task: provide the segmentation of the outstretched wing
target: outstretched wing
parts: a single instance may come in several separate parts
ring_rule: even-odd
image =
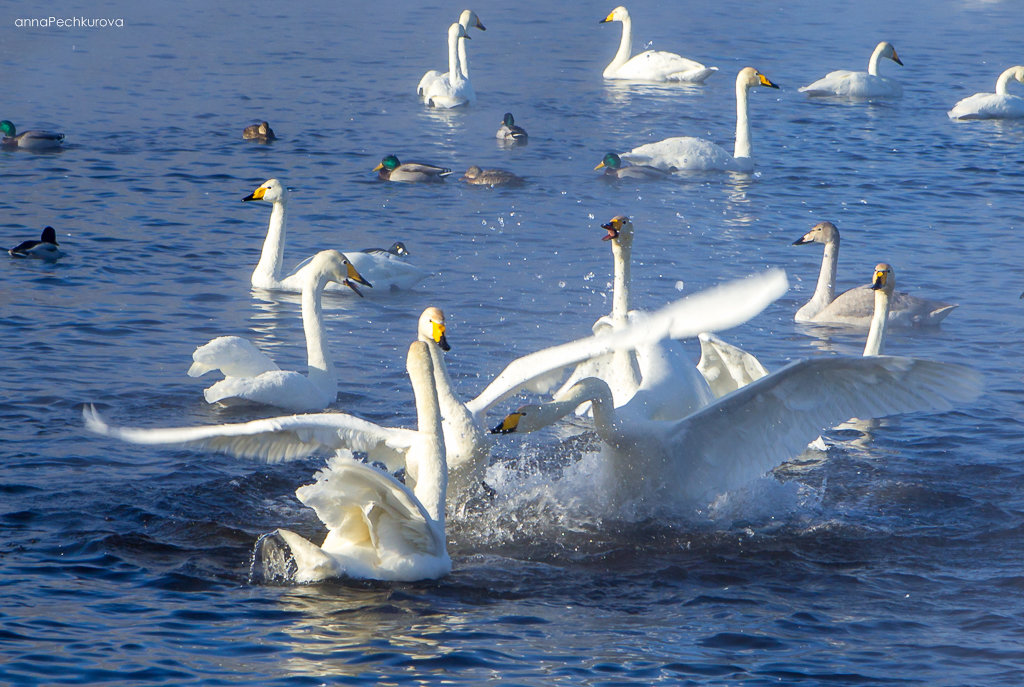
[[[698,336],[701,346],[701,356],[697,368],[705,379],[715,397],[720,397],[767,375],[768,371],[754,356],[712,334],[705,332]]]
[[[236,336],[222,336],[214,339],[196,349],[193,354],[193,363],[188,371],[188,376],[197,377],[213,370],[219,370],[227,377],[253,377],[268,371],[275,371],[279,369],[277,364],[247,339]]]

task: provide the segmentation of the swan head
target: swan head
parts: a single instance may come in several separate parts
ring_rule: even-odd
[[[398,168],[401,164],[396,155],[388,155],[382,159],[380,163],[372,171],[386,170],[389,172],[393,171]]]
[[[425,309],[419,318],[418,327],[418,336],[420,340],[435,343],[444,351],[451,350],[446,338],[445,316],[439,308],[431,306]]]
[[[311,261],[310,267],[311,278],[318,279],[323,275],[327,280],[337,282],[345,285],[352,289],[357,295],[363,295],[356,285],[357,283],[373,288],[371,284],[362,276],[345,256],[337,250],[329,249],[317,253]]]
[[[621,158],[616,154],[612,152],[608,152],[604,157],[600,163],[593,170],[598,170],[604,168],[615,170],[621,168],[622,164]]]
[[[814,225],[805,235],[793,242],[793,245],[803,245],[811,243],[819,243],[826,244],[834,241],[838,241],[839,233],[835,225],[827,220]]]
[[[607,231],[607,235],[602,238],[602,240],[610,240],[622,245],[630,245],[633,237],[633,224],[627,216],[621,215],[613,217],[608,223],[600,226]]]
[[[738,73],[736,81],[737,85],[748,89],[757,86],[763,86],[777,89],[780,87],[771,81],[762,73],[752,67],[745,67]]]
[[[601,23],[607,23],[617,21],[623,22],[629,20],[629,14],[627,9],[623,6],[619,6],[614,9],[603,19],[598,22]]]
[[[283,204],[287,202],[287,190],[283,184],[276,179],[270,179],[261,185],[248,196],[244,197],[242,201],[251,201],[262,200],[267,202]]]
[[[2,120],[0,123],[0,132],[9,137],[13,137],[16,136],[16,127],[11,121],[7,120]]]
[[[470,38],[465,28],[459,23],[455,23],[450,26],[448,32],[449,40],[452,41],[462,38],[469,40]]]
[[[474,11],[467,9],[460,14],[459,24],[466,28],[476,28],[482,31],[486,31],[486,29]]]
[[[903,67],[903,64],[891,43],[882,40],[876,47],[876,51],[879,51],[879,56],[890,59]]]
[[[892,267],[886,263],[880,263],[875,266],[871,286],[871,290],[881,290],[891,296],[894,289],[894,272]]]

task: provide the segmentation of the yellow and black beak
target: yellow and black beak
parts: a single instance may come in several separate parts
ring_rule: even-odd
[[[599,21],[599,25],[601,23],[607,23],[613,21],[613,17],[614,11],[610,13],[605,17],[605,18]]]
[[[599,170],[605,167],[606,166],[603,160],[599,163],[599,164],[594,167],[594,171]]]
[[[476,22],[475,27],[482,31],[486,31],[486,28],[479,19],[478,17]]]
[[[759,72],[758,71],[757,75],[762,86],[778,89],[780,87],[771,81],[764,75]]]
[[[621,227],[621,223],[617,218],[610,221],[609,223],[601,225],[608,233],[601,239],[606,241],[615,239],[619,237],[619,231]]]
[[[445,334],[446,329],[444,323],[434,322],[432,320],[432,337],[433,339],[443,351],[450,351],[450,346],[447,341]]]
[[[253,193],[246,197],[242,198],[242,202],[249,201],[262,200],[267,190],[266,186],[261,186],[252,192]]]
[[[347,278],[342,282],[351,289],[358,295],[362,297],[362,293],[356,285],[356,283],[372,288],[372,284],[365,279],[356,269],[351,263],[347,263]]]
[[[893,48],[892,60],[901,66],[903,66],[903,63],[896,52]]]
[[[516,432],[519,422],[524,414],[520,412],[515,412],[506,416],[500,423],[490,430],[490,433],[495,434],[508,434]]]
[[[871,288],[873,290],[883,289],[886,285],[888,272],[884,270],[876,270],[872,281]]]
[[[805,235],[793,242],[791,245],[803,245],[814,242],[809,238],[809,234],[805,234]]]

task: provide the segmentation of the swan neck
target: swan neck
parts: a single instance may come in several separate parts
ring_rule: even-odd
[[[443,524],[445,515],[445,502],[448,478],[440,408],[437,394],[435,377],[431,369],[433,365],[416,364],[408,369],[415,397],[418,421],[418,429],[426,448],[418,458],[416,480],[414,494],[431,517],[436,521]]]
[[[997,80],[994,93],[1002,95],[1008,95],[1008,90],[1009,82],[1014,79],[1014,74],[1017,67],[1011,67],[1000,74]]]
[[[878,76],[878,66],[883,51],[885,47],[884,43],[880,43],[873,52],[869,60],[868,70],[868,74],[875,76]]]
[[[449,34],[449,71],[448,69],[449,82],[452,87],[456,87],[460,77],[459,66],[459,56],[458,49],[459,37],[454,34]]]
[[[734,158],[752,158],[752,151],[748,113],[748,101],[749,87],[738,79],[736,85],[736,103],[737,111]]]
[[[323,326],[322,294],[328,278],[323,273],[311,272],[302,290],[301,307],[303,326],[306,340],[309,377],[330,380],[334,379],[334,371],[325,340],[325,334]]]
[[[598,378],[590,377],[582,380],[568,390],[567,394],[573,394],[573,409],[583,402],[590,400],[595,428],[600,438],[605,441],[611,443],[612,434],[614,430],[614,404],[612,392],[606,381]]]
[[[631,18],[627,15],[622,21],[622,32],[619,47],[612,61],[606,68],[603,74],[604,77],[610,77],[629,60],[632,52],[632,35]]]
[[[468,417],[469,413],[465,405],[458,397],[453,388],[444,358],[444,353],[434,341],[426,341],[429,350],[432,364],[435,387],[440,409],[443,417],[452,420],[459,417]]]
[[[283,265],[283,253],[286,230],[286,213],[285,204],[276,200],[273,204],[266,237],[263,246],[260,259],[252,275],[252,282],[254,286],[263,286],[269,281],[280,281]]]
[[[875,305],[868,335],[863,354],[865,356],[875,356],[883,354],[885,333],[890,309],[890,294],[884,289],[877,289],[875,293]]]
[[[627,242],[622,242],[617,240],[612,243],[612,249],[614,266],[613,283],[613,295],[611,316],[614,326],[625,325],[630,307],[631,259],[631,245]]]
[[[835,278],[836,274],[840,239],[836,236],[827,241],[825,245],[820,272],[812,300],[821,310],[834,300],[835,290]]]
[[[579,381],[564,392],[560,394],[551,402],[539,405],[531,410],[530,426],[532,431],[555,423],[573,412],[577,407],[590,400],[594,409],[595,425],[600,411],[607,420],[607,409],[613,407],[612,393],[607,383],[599,378],[587,377]]]
[[[467,41],[463,39],[457,40],[458,50],[459,69],[464,80],[469,78],[467,46]]]

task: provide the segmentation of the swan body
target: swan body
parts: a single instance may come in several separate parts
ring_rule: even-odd
[[[616,153],[608,152],[594,170],[604,169],[604,176],[622,179],[663,179],[669,176],[669,172],[649,165],[636,165],[625,163]]]
[[[700,63],[671,52],[648,50],[636,55],[632,55],[632,24],[630,16],[626,8],[619,5],[598,23],[622,22],[622,32],[619,47],[611,63],[604,69],[603,76],[607,79],[634,80],[665,82],[701,83],[709,76],[717,71],[717,67],[708,67]]]
[[[334,400],[337,394],[337,379],[324,338],[321,298],[326,282],[331,279],[356,289],[354,282],[367,284],[345,256],[337,251],[329,250],[318,253],[313,259],[305,276],[306,281],[302,293],[302,315],[307,344],[308,370],[306,375],[293,371],[284,371],[247,340],[239,337],[219,337],[196,349],[188,375],[196,377],[218,369],[226,376],[205,390],[204,395],[208,403],[227,403],[250,402],[264,404],[295,411],[321,410]]]
[[[401,163],[395,155],[388,155],[373,169],[378,173],[381,180],[396,182],[439,182],[452,173],[451,169],[423,163]]]
[[[93,432],[138,444],[176,444],[276,462],[302,457],[321,450],[339,451],[316,476],[316,482],[296,489],[298,499],[315,510],[329,531],[320,547],[291,531],[280,529],[276,532],[288,546],[297,568],[294,579],[301,583],[339,576],[363,579],[411,581],[441,577],[450,571],[451,563],[445,544],[445,506],[447,479],[444,442],[429,353],[422,342],[413,342],[406,361],[415,396],[418,420],[418,430],[382,427],[346,414],[325,413],[279,417],[238,424],[157,429],[114,428],[106,424],[92,406],[83,411],[86,426]],[[351,451],[365,451],[371,461],[383,462],[390,470],[405,465],[407,486],[389,474],[351,458]]]
[[[428,70],[421,79],[417,87],[417,94],[422,97],[432,86],[436,80],[444,81],[449,80],[451,71],[444,73],[434,70]],[[486,32],[486,29],[474,11],[466,9],[460,14],[459,23],[468,35],[468,30],[472,27]],[[464,41],[458,41],[458,50],[459,71],[463,77],[468,79],[469,73],[466,45]]]
[[[276,140],[276,136],[268,122],[264,121],[259,123],[247,126],[243,131],[243,139],[248,140],[255,140],[261,143],[267,143]]]
[[[453,23],[450,27],[448,33],[449,57],[449,72],[423,85],[422,97],[427,106],[444,109],[456,107],[474,102],[477,97],[468,76],[468,65],[461,63],[465,71],[460,67],[458,48],[459,41],[470,40],[466,28],[459,23]]]
[[[880,58],[888,58],[902,66],[903,64],[892,45],[883,40],[875,48],[870,58],[868,72],[844,70],[836,70],[808,85],[797,89],[811,96],[840,96],[856,98],[898,97],[902,95],[902,87],[899,81],[878,75],[878,66]]]
[[[814,293],[809,301],[797,310],[794,318],[796,322],[844,325],[867,328],[875,311],[875,293],[867,286],[857,287],[835,296],[835,279],[840,241],[839,231],[833,223],[825,221],[816,225],[792,245],[820,243],[825,246],[821,268]],[[896,291],[892,296],[888,318],[890,325],[902,327],[939,324],[957,305],[924,299]]]
[[[40,240],[27,240],[8,250],[9,256],[20,258],[36,258],[50,261],[55,260],[63,255],[56,239],[56,233],[53,227],[48,226],[42,231]]]
[[[466,172],[460,179],[471,185],[500,186],[522,186],[526,181],[521,177],[511,172],[501,169],[482,169],[475,165],[468,168]]]
[[[65,138],[65,134],[39,130],[30,130],[17,134],[15,125],[8,120],[2,120],[0,124],[0,146],[10,148],[20,148],[28,150],[51,150],[59,148]]]
[[[948,113],[949,118],[955,120],[983,119],[1024,118],[1024,97],[1008,93],[1008,86],[1011,79],[1024,84],[1024,66],[1013,66],[1001,73],[997,80],[994,93],[978,93],[958,101]]]
[[[287,224],[288,190],[278,179],[270,179],[257,188],[251,195],[243,197],[242,201],[260,201],[272,204],[272,210],[260,259],[251,276],[251,284],[254,288],[289,291],[302,291],[310,269],[310,257],[300,263],[290,274],[283,275],[283,258]],[[367,283],[375,285],[377,289],[409,289],[431,273],[403,260],[397,260],[373,252],[347,251],[343,254]],[[333,292],[347,291],[351,285],[329,282],[326,288]]]
[[[702,171],[715,170],[748,172],[753,169],[752,151],[748,110],[748,91],[755,86],[779,87],[751,66],[739,71],[736,81],[737,122],[734,152],[730,155],[727,150],[707,140],[693,137],[675,137],[637,147],[619,157],[634,164],[650,165],[666,171]]]
[[[511,143],[525,143],[528,139],[528,134],[522,127],[515,124],[512,113],[505,113],[501,124],[495,134],[496,138]]]

